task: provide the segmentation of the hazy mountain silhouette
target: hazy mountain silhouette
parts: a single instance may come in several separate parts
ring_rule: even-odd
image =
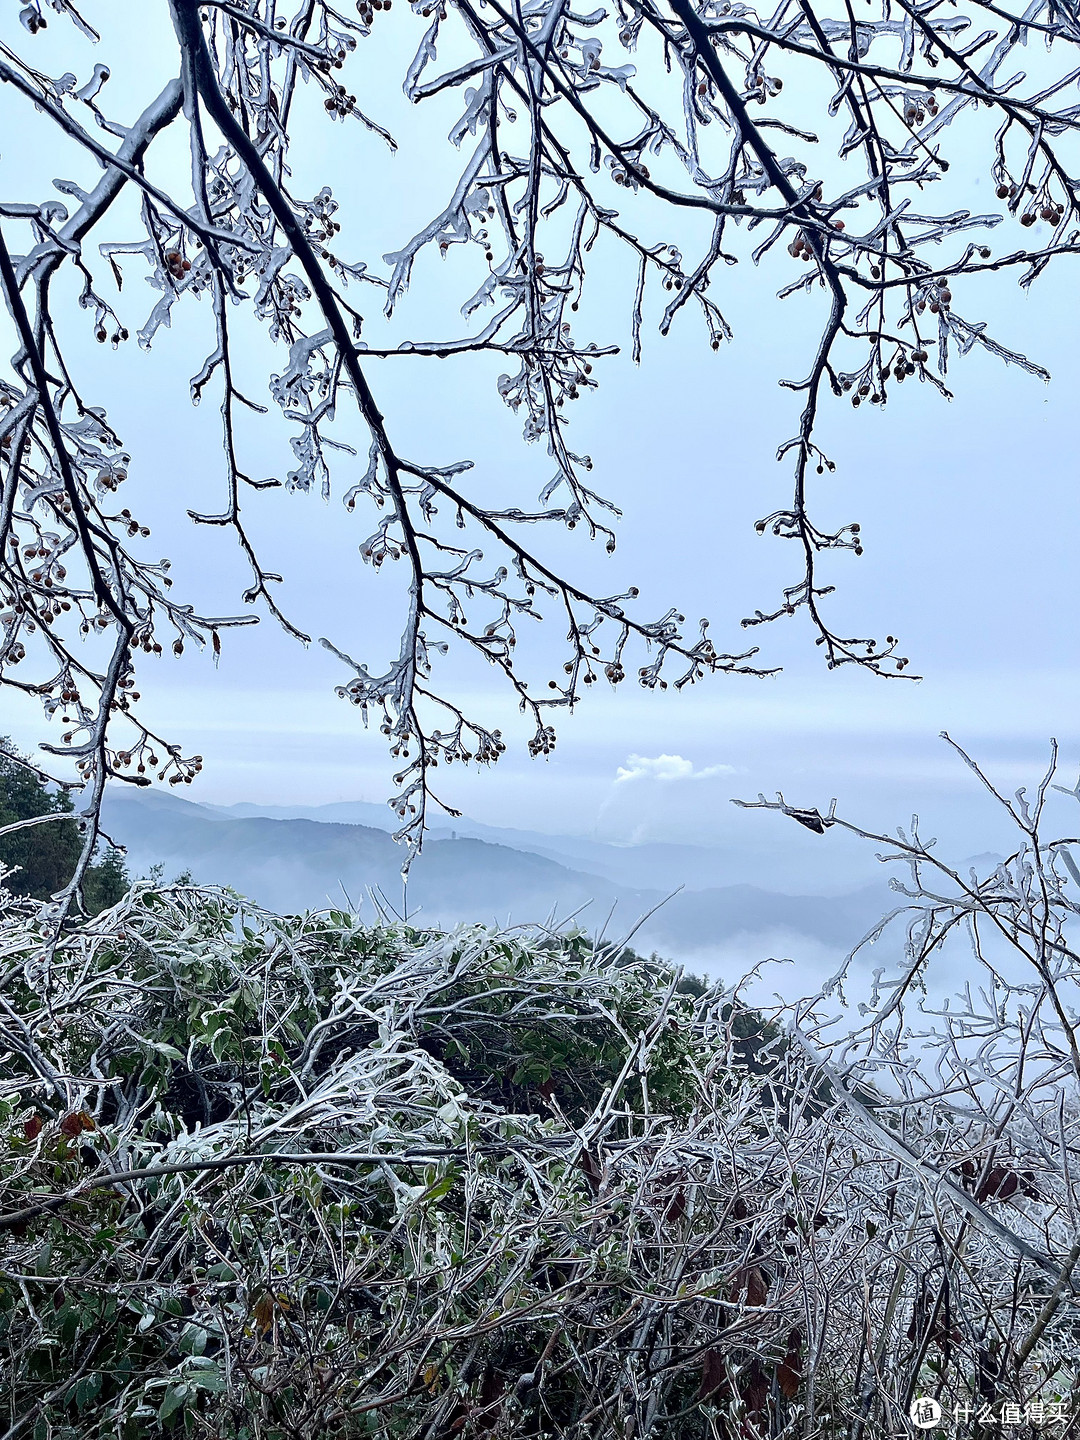
[[[760,885],[763,873],[775,877],[764,888],[825,894],[846,893],[874,878],[877,868],[869,852],[853,853],[853,847],[838,843],[833,835],[825,847],[789,826],[784,847],[776,845],[776,828],[766,823],[755,829],[755,845],[748,844],[745,836],[737,847],[665,843],[620,844],[580,835],[555,834],[485,824],[465,817],[433,822],[428,832],[434,841],[470,838],[546,857],[566,867],[605,877],[619,885],[654,890],[701,889],[738,884]],[[204,805],[205,812],[223,819],[258,818],[297,819],[365,826],[391,833],[400,823],[386,804],[352,801],[313,806],[263,806],[247,803],[224,806]]]
[[[703,847],[663,846],[621,847],[454,822],[457,838],[435,831],[412,866],[407,893],[408,914],[431,923],[485,922],[522,923],[565,918],[575,912],[590,931],[607,924],[608,937],[619,938],[657,906],[638,931],[635,943],[673,954],[705,951],[741,935],[803,936],[831,949],[848,948],[888,909],[888,895],[881,883],[838,896],[789,895],[746,884],[687,888],[672,897],[681,865],[690,877],[716,872],[719,859]],[[402,851],[382,826],[305,818],[300,806],[278,818],[245,807],[204,807],[159,790],[113,792],[105,800],[104,819],[109,834],[128,848],[130,868],[137,874],[163,863],[167,877],[188,869],[200,881],[225,884],[280,912],[352,902],[374,916],[372,894],[403,910]],[[580,846],[582,869],[530,846],[540,840]],[[357,804],[311,808],[305,814],[363,815],[383,808]],[[465,835],[466,828],[522,837],[520,847]],[[643,872],[652,875],[651,886],[633,883]]]
[[[657,844],[621,846],[574,836],[547,834],[523,829],[496,827],[462,817],[433,825],[429,832],[434,840],[475,839],[548,858],[572,868],[582,868],[623,885],[676,888],[682,884],[697,888],[715,884],[724,859],[716,849],[704,846]],[[245,802],[227,807],[205,806],[222,818],[306,819],[322,823],[360,825],[392,833],[400,823],[386,805],[359,801],[312,806],[259,806]]]

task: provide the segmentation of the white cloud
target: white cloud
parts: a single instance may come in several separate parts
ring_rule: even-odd
[[[677,755],[662,754],[652,758],[631,753],[625,765],[617,768],[616,783],[645,779],[649,779],[664,782],[705,779],[724,774],[736,774],[735,767],[721,764],[695,769],[693,762]]]

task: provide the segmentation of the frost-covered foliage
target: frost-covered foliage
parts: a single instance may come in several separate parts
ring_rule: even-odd
[[[924,942],[902,984],[869,1000],[867,1040],[830,1044],[825,1000],[762,1017],[731,992],[685,979],[669,966],[571,935],[368,926],[341,912],[276,918],[221,890],[140,886],[117,908],[68,932],[50,956],[51,928],[24,902],[3,898],[0,956],[0,1388],[8,1440],[172,1436],[249,1440],[460,1435],[665,1440],[902,1435],[913,1394],[937,1395],[946,1407],[1058,1406],[1076,1381],[1080,1335],[1072,1275],[1080,1250],[1071,1208],[1079,1140],[1076,1083],[1063,1080],[1069,1053],[1041,996],[1006,977],[993,1035],[976,1012],[951,1017],[936,1066],[913,1037],[915,971],[925,977],[949,914],[1038,912],[1033,866],[1019,857],[976,891],[942,874]],[[979,1044],[976,1063],[957,1064],[972,1034]]]
[[[1076,254],[1076,18],[1070,6],[1035,0],[1021,13],[986,0],[942,8],[898,0],[857,12],[832,0],[786,0],[768,13],[728,0],[619,0],[579,13],[560,0],[398,0],[361,0],[347,12],[320,0],[170,0],[176,77],[135,116],[111,113],[109,58],[87,48],[81,73],[47,74],[48,41],[60,24],[94,41],[98,2],[35,0],[14,8],[0,67],[8,105],[46,118],[84,181],[42,177],[40,193],[1,204],[0,275],[18,346],[1,394],[0,678],[41,698],[88,787],[85,865],[92,854],[101,789],[107,778],[190,780],[202,763],[140,721],[137,663],[145,654],[220,642],[221,631],[257,617],[208,615],[198,597],[173,594],[168,561],[147,559],[145,526],[119,498],[133,458],[109,420],[97,377],[69,358],[72,329],[87,325],[101,343],[161,344],[178,310],[201,298],[208,343],[190,395],[221,403],[223,505],[192,519],[234,531],[252,572],[244,600],[307,640],[274,598],[278,575],[257,556],[247,518],[253,486],[321,491],[376,519],[357,539],[363,562],[404,570],[401,648],[391,661],[352,657],[366,628],[324,638],[347,672],[338,691],[379,727],[402,762],[394,804],[412,841],[420,837],[436,764],[496,761],[506,744],[500,732],[459,708],[435,663],[449,645],[483,657],[501,671],[531,723],[533,754],[551,751],[554,716],[599,680],[663,686],[753,667],[752,653],[722,654],[673,607],[652,619],[638,615],[634,591],[597,594],[570,579],[529,535],[552,524],[582,530],[613,549],[615,507],[592,488],[590,460],[570,440],[569,409],[595,386],[621,336],[582,334],[578,308],[604,245],[630,255],[638,272],[627,296],[630,344],[639,355],[647,300],[661,298],[660,330],[696,315],[713,350],[730,338],[723,292],[768,255],[784,294],[822,300],[823,333],[803,378],[783,382],[803,398],[796,436],[780,447],[795,463],[794,501],[758,525],[797,544],[800,578],[744,625],[801,611],[810,617],[830,666],[854,662],[893,676],[907,665],[895,642],[838,636],[822,611],[821,551],[862,548],[858,523],[823,530],[807,512],[810,481],[832,465],[814,435],[824,399],[884,404],[907,379],[944,389],[949,356],[977,347],[1041,373],[985,330],[972,277],[1016,272],[1026,286],[1059,254]],[[399,185],[432,189],[426,223],[386,254],[371,256],[329,187],[298,182],[329,146],[363,166],[361,144],[394,143],[363,95],[363,54],[388,27],[413,32],[403,88],[420,108],[457,103],[442,162],[409,163]],[[496,389],[548,454],[549,478],[534,501],[507,479],[474,485],[467,456],[424,457],[385,420],[378,392],[387,366],[496,356],[505,364]],[[256,474],[240,419],[267,409],[238,379],[240,311],[253,316],[276,347],[265,394],[292,430],[291,457],[277,475]],[[423,252],[443,255],[460,332],[368,341],[370,305],[394,317]],[[514,665],[520,624],[546,614],[567,633],[565,668],[544,688]],[[169,132],[180,132],[191,157],[185,180],[155,162]],[[992,183],[1001,206],[973,214],[967,189],[973,172]],[[79,301],[70,314],[56,311],[69,274]],[[137,299],[140,279],[156,291],[149,314]],[[394,207],[395,194],[371,193],[371,209]]]
[[[555,1421],[581,1436],[698,1407],[703,1353],[741,1284],[757,1305],[748,1201],[759,1179],[729,1146],[739,1136],[754,1146],[757,1084],[733,1067],[753,1025],[714,993],[680,989],[675,973],[627,953],[599,955],[585,941],[463,930],[452,935],[365,926],[340,913],[284,920],[249,910],[221,891],[144,891],[64,944],[43,970],[29,921],[10,916],[2,954],[15,1023],[26,1041],[3,1067],[4,1342],[17,1431],[48,1420],[52,1434],[187,1433],[264,1436],[533,1432]],[[786,1352],[774,1317],[753,1329]]]

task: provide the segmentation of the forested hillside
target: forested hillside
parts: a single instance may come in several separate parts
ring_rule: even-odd
[[[840,1081],[811,1040],[745,1008],[735,997],[624,950],[596,950],[583,936],[366,926],[340,911],[282,920],[215,889],[145,887],[43,952],[33,908],[0,895],[7,1032],[22,1037],[0,1062],[0,1328],[9,1437],[212,1436],[228,1440],[355,1440],[368,1436],[666,1437],[896,1434],[916,1390],[932,1386],[948,1405],[997,1405],[1019,1392],[1057,1414],[1072,1384],[1070,1310],[1059,1304],[1071,1265],[1049,1257],[1062,1217],[1057,1159],[946,1102],[914,1110],[870,1085]],[[1007,1324],[1017,1362],[1007,1371],[987,1335]],[[963,1249],[963,1267],[942,1254],[942,1225]]]

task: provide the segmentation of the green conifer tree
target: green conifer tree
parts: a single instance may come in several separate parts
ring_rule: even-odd
[[[74,872],[82,846],[70,796],[66,790],[50,790],[37,774],[23,763],[7,737],[0,737],[0,830],[13,823],[46,815],[65,816],[0,836],[0,863],[16,872],[8,875],[6,885],[14,894],[45,900],[65,887]],[[92,915],[118,902],[130,883],[120,852],[110,847],[101,859],[88,869],[82,886],[84,908]]]

